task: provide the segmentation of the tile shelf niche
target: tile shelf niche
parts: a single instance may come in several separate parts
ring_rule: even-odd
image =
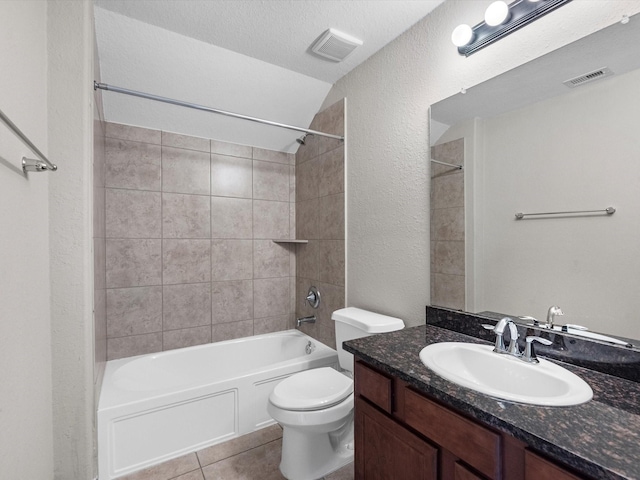
[[[307,244],[309,240],[289,239],[273,239],[272,241],[275,243],[283,243],[302,244]]]

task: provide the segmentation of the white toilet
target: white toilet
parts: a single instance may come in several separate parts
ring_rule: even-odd
[[[331,318],[335,321],[336,343],[340,366],[343,372],[327,367],[309,370],[295,374],[279,383],[269,397],[268,412],[283,428],[282,456],[280,466],[281,473],[289,480],[317,480],[347,464],[353,460],[353,418],[354,400],[352,375],[353,369],[353,355],[343,350],[342,345],[344,341],[402,329],[404,325],[403,320],[352,307],[334,311]]]

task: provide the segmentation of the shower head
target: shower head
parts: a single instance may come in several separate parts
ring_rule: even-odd
[[[297,142],[301,145],[305,145],[307,136],[313,136],[313,134],[306,132],[308,133],[304,133],[301,137],[296,139]]]

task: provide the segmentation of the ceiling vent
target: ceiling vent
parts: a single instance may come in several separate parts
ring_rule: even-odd
[[[563,82],[566,86],[570,88],[574,88],[596,80],[610,76],[614,74],[607,66],[603,68],[599,69]]]
[[[312,52],[325,58],[338,62],[342,61],[345,58],[355,49],[363,44],[362,41],[349,35],[343,33],[331,28],[322,34],[322,35],[311,47]]]

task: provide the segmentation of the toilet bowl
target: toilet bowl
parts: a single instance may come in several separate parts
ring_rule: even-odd
[[[313,480],[318,479],[347,464],[353,460],[353,381],[345,375],[329,367],[324,367],[295,374],[279,383],[269,399],[268,412],[283,428],[283,442],[280,469],[283,475],[290,480]]]
[[[354,406],[353,381],[349,375],[353,370],[353,356],[342,349],[342,342],[379,333],[398,330],[404,327],[402,320],[350,307],[333,312],[332,318],[335,322],[337,348],[343,373],[329,367],[314,369],[295,374],[279,383],[269,397],[268,412],[283,428],[283,439],[280,471],[287,480],[317,480],[351,462],[354,456],[353,410]]]

